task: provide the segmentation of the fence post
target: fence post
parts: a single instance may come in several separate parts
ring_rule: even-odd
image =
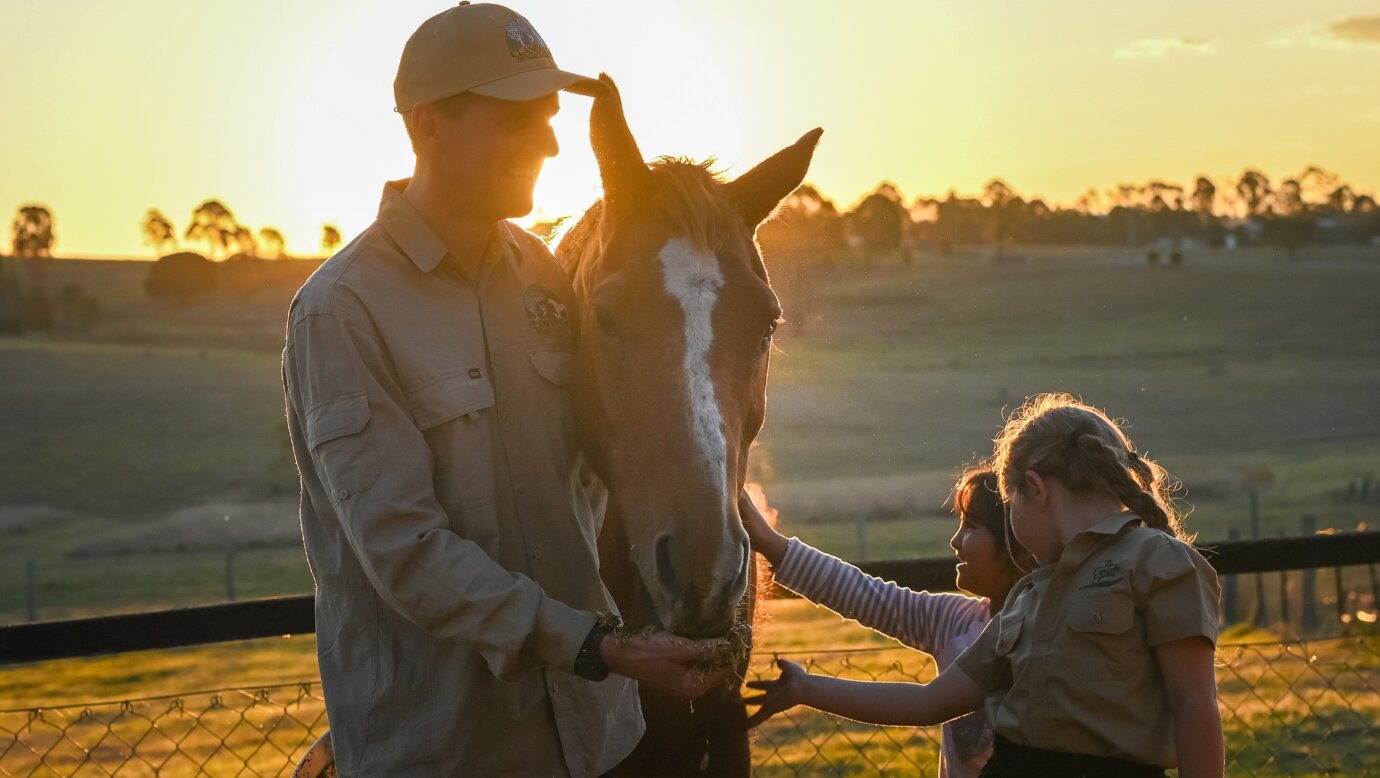
[[[1259,491],[1253,488],[1248,491],[1249,499],[1249,515],[1251,539],[1260,539],[1259,500]]]
[[[1223,599],[1223,617],[1222,622],[1229,625],[1237,623],[1238,613],[1238,581],[1236,575],[1230,575],[1225,577],[1222,593]],[[1235,541],[1239,539],[1240,533],[1238,529],[1232,527],[1228,532],[1228,541]]]
[[[227,545],[225,552],[225,575],[226,595],[227,601],[232,601],[236,600],[235,583],[234,563],[235,551],[233,545]]]
[[[1317,631],[1319,622],[1316,604],[1316,568],[1306,568],[1301,571],[1301,627],[1304,634],[1311,634]],[[1317,519],[1312,515],[1303,515],[1300,521],[1300,534],[1306,537],[1316,534]]]
[[[1368,565],[1369,576],[1372,590],[1372,599],[1371,606],[1373,610],[1380,610],[1380,578],[1377,578],[1376,565],[1372,563]]]
[[[1255,588],[1255,600],[1250,620],[1252,627],[1260,627],[1268,625],[1269,621],[1265,590],[1262,573],[1258,572],[1254,574]],[[1248,491],[1249,501],[1249,524],[1252,539],[1260,539],[1259,504],[1259,491],[1253,488]]]
[[[1347,612],[1347,594],[1344,588],[1342,572],[1341,567],[1334,567],[1334,590],[1337,598],[1336,615],[1338,623],[1342,623]]]
[[[27,621],[32,622],[37,622],[36,601],[36,564],[32,558],[27,558],[25,564],[25,601]]]
[[[1279,573],[1280,615],[1280,621],[1282,626],[1287,629],[1289,624],[1289,614],[1288,571],[1282,569]]]
[[[855,524],[855,541],[857,549],[856,554],[856,558],[861,561],[867,559],[866,521],[864,516],[861,512],[856,515]]]

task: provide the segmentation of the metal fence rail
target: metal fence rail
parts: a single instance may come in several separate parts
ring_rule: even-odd
[[[267,776],[288,774],[296,758],[327,728],[325,708],[317,681],[272,686],[196,692],[173,696],[50,708],[0,710],[0,776]],[[1229,776],[1367,775],[1380,773],[1380,635],[1309,641],[1227,644],[1218,649],[1218,687],[1226,737]],[[803,708],[775,717],[758,729],[754,746],[754,776],[937,775],[939,729],[881,728],[852,723]],[[898,647],[843,650],[808,650],[754,656],[751,677],[774,677],[773,659],[784,655],[818,672],[859,679],[926,682],[934,677],[934,664],[924,654]]]

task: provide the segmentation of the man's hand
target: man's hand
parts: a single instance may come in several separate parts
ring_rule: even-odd
[[[781,712],[800,704],[804,701],[804,687],[810,675],[799,665],[784,659],[778,659],[777,664],[782,673],[775,681],[750,681],[745,685],[764,692],[760,695],[744,698],[744,703],[748,705],[760,705],[760,709],[747,720],[748,729],[755,727],[777,713]]]
[[[606,636],[600,646],[601,657],[609,670],[642,683],[669,691],[694,700],[736,675],[733,666],[716,666],[728,642],[722,639],[695,641],[666,632],[650,632],[643,634]]]

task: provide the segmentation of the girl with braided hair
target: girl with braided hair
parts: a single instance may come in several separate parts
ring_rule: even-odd
[[[986,778],[1017,776],[1149,777],[1178,766],[1180,778],[1221,777],[1224,769],[1221,721],[1216,702],[1214,663],[1219,589],[1214,571],[1187,541],[1180,515],[1169,498],[1173,484],[1163,469],[1135,449],[1127,435],[1103,412],[1064,393],[1035,396],[1013,415],[997,438],[992,463],[1016,539],[1033,554],[1040,567],[1014,585],[1001,610],[974,643],[930,684],[866,683],[810,675],[786,662],[779,680],[752,684],[766,692],[758,701],[770,711],[802,704],[857,720],[890,725],[933,725],[984,706],[995,731],[994,753],[981,774]]]

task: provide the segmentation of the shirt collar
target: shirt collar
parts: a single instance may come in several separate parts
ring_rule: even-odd
[[[1110,535],[1116,535],[1126,526],[1132,522],[1142,522],[1141,517],[1130,511],[1122,511],[1098,522],[1079,534]]]
[[[385,183],[378,214],[379,221],[419,270],[427,274],[435,269],[449,253],[443,241],[425,221],[420,213],[404,193],[410,179],[402,179]],[[506,242],[516,249],[518,244],[506,221],[500,221],[495,224],[485,251],[486,256],[499,249],[498,241]]]
[[[1130,511],[1122,511],[1099,521],[1076,535],[1064,549],[1055,566],[1068,570],[1077,570],[1106,538],[1116,536],[1132,523],[1143,523],[1141,517]]]

